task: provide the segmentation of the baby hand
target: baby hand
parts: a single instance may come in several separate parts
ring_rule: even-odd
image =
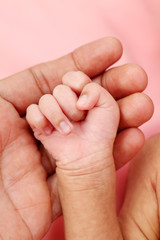
[[[35,137],[40,141],[51,155],[56,161],[57,168],[70,172],[74,175],[81,175],[93,172],[100,171],[114,163],[112,153],[114,140],[116,136],[119,120],[119,111],[117,103],[107,91],[96,83],[92,83],[88,76],[81,72],[70,72],[65,74],[62,80],[62,84],[57,86],[53,91],[53,95],[47,94],[41,97],[38,105],[33,104],[28,107],[26,117],[30,125],[34,132]],[[77,121],[81,118],[84,120]]]

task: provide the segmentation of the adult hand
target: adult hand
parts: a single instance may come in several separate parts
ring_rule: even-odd
[[[148,140],[143,148],[133,160],[131,163],[128,180],[125,198],[123,206],[121,210],[119,219],[124,239],[130,240],[133,239],[143,240],[145,239],[156,240],[160,239],[159,215],[160,193],[160,160],[160,135],[157,135]]]
[[[40,97],[46,93],[51,93],[55,86],[61,82],[61,78],[66,72],[71,71],[80,70],[84,72],[95,81],[102,84],[113,96],[118,102],[121,114],[121,118],[119,128],[120,132],[117,136],[115,143],[114,151],[116,167],[118,168],[133,157],[143,144],[144,140],[143,134],[137,128],[151,117],[153,110],[153,106],[151,100],[145,95],[139,92],[143,91],[147,84],[147,78],[145,73],[139,66],[133,65],[125,65],[111,69],[105,72],[104,71],[119,59],[122,53],[122,48],[120,42],[113,38],[105,38],[76,49],[74,52],[54,61],[41,64],[14,75],[5,79],[0,82],[0,106],[1,112],[0,119],[1,123],[0,134],[0,149],[1,153],[0,162],[1,166],[0,181],[0,197],[1,195],[0,208],[1,215],[0,222],[0,231],[2,239],[9,239],[14,236],[18,239],[41,239],[48,229],[53,219],[60,214],[60,204],[55,200],[57,196],[56,180],[54,172],[54,161],[47,161],[46,152],[40,153],[35,140],[24,118],[27,106],[33,103],[37,103]],[[51,174],[47,181],[46,180],[48,174]],[[123,162],[120,161],[123,154]],[[50,193],[52,200],[50,202]],[[129,145],[130,151],[127,150]],[[42,166],[41,161],[45,167]]]

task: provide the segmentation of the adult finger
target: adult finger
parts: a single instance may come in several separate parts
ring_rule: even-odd
[[[108,37],[90,43],[80,47],[67,55],[56,60],[38,65],[0,81],[0,96],[12,103],[21,115],[25,114],[26,109],[30,104],[38,102],[39,98],[43,95],[47,93],[51,93],[55,86],[61,82],[62,77],[66,72],[79,70],[84,72],[90,77],[94,77],[102,72],[118,60],[122,54],[122,47],[119,41],[114,38]]]
[[[115,140],[113,152],[115,163],[116,168],[117,170],[122,167],[136,155],[143,146],[145,141],[144,135],[139,129],[135,128],[129,128],[124,130],[118,134]]]
[[[106,90],[110,92],[110,93],[116,100],[127,96],[137,92],[142,92],[146,88],[148,81],[147,75],[145,71],[139,65],[133,64],[124,64],[124,65],[112,68],[108,69],[110,70],[105,71],[105,73],[93,79],[93,81],[103,86]]]
[[[134,127],[138,127],[140,126],[147,121],[152,117],[154,108],[152,100],[145,94],[141,93],[136,93],[121,99],[117,101],[120,111],[120,119],[119,130],[122,130],[126,128]]]

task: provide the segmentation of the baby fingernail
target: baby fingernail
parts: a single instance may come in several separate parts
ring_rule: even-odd
[[[87,100],[87,95],[83,94],[85,95],[80,96],[80,97],[77,102],[79,104],[77,105],[82,105],[86,104]]]
[[[59,126],[61,130],[64,134],[67,134],[71,132],[71,128],[67,122],[63,121],[59,124]]]

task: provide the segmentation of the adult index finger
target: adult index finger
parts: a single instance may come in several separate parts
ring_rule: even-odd
[[[121,57],[122,53],[122,48],[121,43],[116,39],[111,37],[108,37],[89,43],[78,48],[72,52],[56,60],[45,63],[40,64],[23,71],[0,81],[0,96],[10,102],[16,108],[20,115],[24,115],[27,107],[31,104],[38,102],[39,98],[43,95],[47,93],[51,93],[56,85],[60,84],[62,77],[66,72],[71,71],[75,71],[79,70],[84,72],[90,77],[94,77],[103,72],[107,68],[117,61]]]

